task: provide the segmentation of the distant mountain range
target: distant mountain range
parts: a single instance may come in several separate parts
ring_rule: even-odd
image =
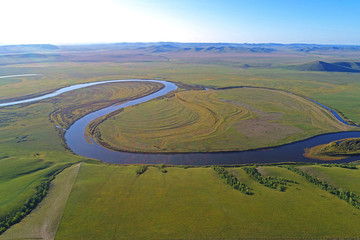
[[[240,44],[238,43],[190,43],[168,42],[140,42],[136,43],[120,43],[98,44],[61,45],[58,46],[49,44],[34,44],[12,45],[6,45],[0,46],[0,54],[18,53],[41,52],[68,51],[82,51],[105,50],[141,50],[153,53],[176,52],[205,52],[224,53],[228,52],[241,53],[245,52],[254,53],[270,53],[278,51],[293,51],[305,53],[325,52],[334,51],[360,51],[360,46],[354,45],[329,45],[307,44],[288,44],[266,43],[255,44],[245,43]]]
[[[360,72],[360,62],[339,62],[329,63],[322,61],[314,61],[312,62],[300,65],[292,66],[290,68],[302,71],[317,71],[336,72]]]
[[[275,51],[276,51],[276,49],[264,47],[250,47],[226,45],[215,44],[215,46],[212,44],[201,45],[195,44],[193,45],[191,44],[187,46],[170,44],[163,44],[161,45],[155,45],[144,47],[140,47],[136,49],[139,49],[144,50],[148,52],[156,53],[169,52],[201,52],[218,53],[222,53],[231,52],[236,53],[251,52],[255,53],[259,52],[264,53],[269,53]],[[188,44],[183,44],[186,45]]]
[[[360,46],[352,45],[329,45],[307,44],[284,44],[270,43],[254,44],[246,43],[242,44],[232,43],[190,43],[168,42],[150,42],[144,43],[140,42],[138,43],[121,43],[99,44],[65,45],[38,44],[6,45],[0,46],[0,65],[7,65],[23,63],[62,62],[129,62],[169,61],[173,56],[192,57],[204,57],[208,56],[221,58],[226,57],[245,59],[252,54],[262,57],[264,55],[267,57],[288,55],[289,56],[312,56],[308,59],[317,59],[321,56],[330,56],[335,54],[338,56],[345,54],[350,54],[356,59],[360,52]],[[315,61],[305,64],[286,67],[290,69],[304,71],[350,72],[360,72],[360,67],[359,62],[341,62],[329,63],[321,61]],[[242,62],[239,66],[243,68],[256,67],[272,67],[271,63],[263,62],[258,64]]]
[[[54,45],[48,44],[26,44],[22,45],[6,45],[0,46],[0,54],[7,53],[19,53],[32,52],[54,51],[59,49],[59,47]]]

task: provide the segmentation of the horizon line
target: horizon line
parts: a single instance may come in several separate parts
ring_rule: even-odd
[[[77,43],[19,43],[15,44],[7,43],[0,43],[0,47],[9,46],[21,46],[42,45],[65,46],[88,45],[98,45],[125,44],[144,44],[167,43],[190,44],[223,44],[246,45],[310,45],[333,46],[360,46],[360,44],[350,44],[340,43],[334,44],[316,43],[312,43],[296,42],[290,43],[268,42],[261,42],[257,43],[253,42],[190,42],[162,41],[126,41],[124,42],[95,42],[89,43],[91,42]]]

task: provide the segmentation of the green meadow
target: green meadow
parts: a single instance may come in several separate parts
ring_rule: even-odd
[[[0,238],[3,239],[54,239],[60,223],[66,204],[79,170],[81,164],[77,164],[66,169],[61,173],[52,181],[48,195],[46,197],[35,210],[18,224],[15,225],[4,233]]]
[[[247,195],[229,186],[209,167],[150,166],[140,175],[136,173],[139,166],[120,166],[103,164],[96,160],[79,156],[68,150],[63,138],[64,131],[77,119],[100,108],[149,94],[161,88],[157,83],[113,83],[86,88],[36,102],[5,107],[0,107],[0,220],[21,208],[38,191],[37,187],[54,176],[46,196],[29,215],[0,235],[0,239],[82,239],[216,239],[249,238],[359,238],[360,211],[349,204],[287,169],[274,166],[264,166],[256,168],[265,177],[282,177],[292,181],[284,192],[264,186],[246,174],[242,167],[226,168],[233,176],[250,188],[254,195]],[[119,79],[162,79],[178,83],[180,87],[175,93],[127,109],[103,122],[92,132],[98,141],[113,149],[146,152],[203,152],[251,149],[284,144],[328,132],[357,130],[338,122],[326,111],[303,97],[310,97],[335,109],[351,122],[360,124],[360,110],[357,105],[360,100],[359,73],[298,71],[287,67],[320,59],[328,61],[357,61],[359,53],[316,53],[308,54],[289,52],[259,53],[187,53],[175,52],[151,53],[140,50],[115,50],[117,54],[125,56],[117,60],[105,51],[76,52],[77,59],[17,63],[1,61],[0,76],[32,73],[41,75],[0,78],[0,103],[41,95],[63,87],[79,83]],[[310,165],[299,168],[335,186],[358,193],[358,170]],[[248,86],[260,88],[231,88],[230,87]],[[207,91],[199,90],[205,87],[211,89]],[[95,61],[87,61],[90,55]]]
[[[62,138],[63,131],[61,127],[68,127],[72,121],[93,110],[133,97],[138,97],[158,89],[159,85],[155,84],[142,84],[121,83],[122,87],[105,86],[100,86],[90,89],[84,89],[75,95],[71,92],[65,94],[61,97],[57,97],[39,102],[35,103],[11,106],[2,108],[0,113],[2,126],[1,125],[0,156],[0,217],[21,206],[35,192],[35,187],[51,173],[67,164],[82,161],[93,161],[71,153],[66,149],[66,145]],[[77,104],[69,106],[69,99]],[[102,94],[95,94],[101,90]],[[114,93],[119,92],[119,96]]]
[[[335,167],[323,167],[316,165],[312,166],[304,166],[299,168],[313,176],[318,178],[330,184],[335,187],[340,188],[347,189],[359,195],[360,195],[360,178],[359,169],[350,169]]]
[[[80,168],[61,219],[55,239],[228,239],[269,238],[318,238],[322,239],[355,238],[360,237],[360,212],[344,201],[312,184],[302,177],[286,169],[274,166],[263,166],[257,169],[264,176],[282,177],[295,182],[288,185],[285,192],[270,188],[259,183],[246,174],[242,167],[227,168],[240,182],[251,188],[253,195],[247,195],[227,185],[212,169],[207,167],[195,168],[165,167],[166,173],[155,167],[150,166],[141,176],[136,173],[138,166],[119,166],[100,164],[83,164]],[[22,235],[31,215],[23,224],[15,225],[17,231]],[[36,214],[43,217],[44,222],[47,218],[47,210],[40,209]]]

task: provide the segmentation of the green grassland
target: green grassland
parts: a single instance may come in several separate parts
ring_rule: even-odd
[[[149,167],[147,171],[140,175],[136,174],[137,166],[121,166],[82,164],[67,205],[55,239],[209,239],[258,238],[355,238],[360,236],[360,215],[359,211],[345,202],[306,181],[305,179],[286,169],[277,167],[261,167],[261,172],[266,172],[267,176],[283,177],[297,182],[289,185],[285,192],[265,187],[248,176],[242,168],[228,168],[240,181],[252,189],[253,195],[247,195],[225,184],[211,168],[192,168],[166,167],[167,173],[163,173],[158,167]]]
[[[305,166],[299,167],[301,170],[330,184],[335,187],[339,188],[343,188],[351,191],[360,196],[360,169],[350,169],[335,167],[324,167],[316,165],[312,165],[310,166]]]
[[[8,159],[3,159],[1,162],[1,168],[0,173],[1,173],[0,196],[0,217],[23,205],[26,199],[30,198],[35,192],[34,188],[43,180],[45,179],[48,174],[61,167],[61,164],[56,164],[52,162],[39,159],[38,160],[32,159],[18,159],[13,157]]]
[[[15,225],[3,234],[0,238],[1,239],[54,239],[56,233],[69,196],[78,173],[81,164],[77,164],[66,169],[61,173],[52,181],[48,195],[46,197],[34,211],[19,223]]]
[[[285,57],[274,54],[256,55],[245,58],[247,56],[230,57],[219,54],[212,56],[205,56],[201,55],[191,58],[180,58],[175,56],[166,62],[154,60],[147,62],[137,62],[115,63],[111,62],[97,63],[57,63],[23,64],[0,67],[1,71],[5,73],[41,73],[43,76],[23,77],[21,82],[4,84],[0,88],[0,95],[2,99],[20,97],[24,95],[35,94],[76,83],[115,79],[140,78],[161,78],[176,82],[182,82],[188,84],[198,84],[210,87],[247,86],[253,86],[277,88],[313,98],[341,112],[355,122],[360,122],[360,110],[354,108],[359,100],[359,93],[360,85],[357,73],[322,72],[300,71],[286,69],[279,67],[296,62],[307,62],[312,59],[319,58],[319,56],[304,57],[300,56]],[[269,63],[274,67],[240,67],[245,63],[254,64],[258,62]],[[333,60],[339,60],[339,57],[333,56]]]
[[[65,127],[68,125],[54,121],[62,118],[57,118],[53,121],[54,112],[64,113],[60,110],[69,110],[72,101],[72,110],[79,110],[72,117],[77,118],[89,111],[106,106],[110,105],[116,101],[123,101],[127,98],[142,96],[157,89],[161,86],[157,84],[120,83],[115,86],[112,84],[79,90],[75,93],[70,92],[54,98],[32,103],[5,107],[0,109],[0,126],[1,130],[0,149],[0,218],[23,205],[35,192],[35,187],[51,173],[67,164],[82,161],[93,161],[71,153],[67,148],[61,138],[62,130],[56,126],[58,124]],[[83,108],[76,109],[77,103]],[[68,117],[67,123],[71,122],[72,118]],[[69,116],[67,111],[62,116]],[[85,108],[87,103],[91,107]],[[95,94],[101,92],[103,94]]]
[[[112,149],[127,151],[152,152],[195,152],[244,150],[278,145],[304,139],[318,134],[355,129],[344,125],[332,118],[329,113],[310,101],[298,96],[281,91],[253,88],[240,88],[235,89],[212,91],[182,91],[168,97],[145,103],[135,107],[128,108],[114,116],[108,118],[99,125],[96,130],[92,129],[94,138],[103,145]]]
[[[38,103],[24,106],[14,106],[0,109],[1,127],[0,150],[1,155],[0,164],[1,179],[0,184],[0,217],[16,208],[20,206],[35,192],[35,188],[48,174],[70,162],[78,161],[83,158],[76,156],[65,150],[54,126],[48,119],[48,114],[54,109],[48,104],[44,103],[42,104]]]
[[[330,238],[359,237],[359,212],[345,202],[307,182],[299,176],[285,169],[266,167],[259,169],[260,173],[283,177],[300,183],[289,187],[285,193],[267,188],[251,179],[241,168],[228,169],[242,181],[253,189],[254,195],[248,196],[228,186],[209,168],[166,168],[167,174],[152,166],[140,176],[136,175],[137,166],[118,166],[87,164],[83,163],[68,202],[56,238],[61,239],[77,238],[90,239],[80,233],[88,233],[96,239],[137,238],[193,238],[308,237]],[[0,102],[41,95],[62,87],[78,83],[131,78],[152,79],[157,78],[190,85],[201,85],[215,89],[234,86],[251,86],[281,89],[312,98],[339,111],[350,120],[360,124],[360,110],[357,104],[360,100],[360,89],[359,74],[353,73],[299,71],[287,68],[288,65],[301,64],[321,59],[326,62],[359,61],[359,52],[319,52],[308,54],[296,52],[254,53],[155,53],[127,50],[112,52],[99,51],[89,52],[71,52],[72,56],[61,61],[52,58],[38,63],[30,58],[23,61],[8,62],[0,66],[0,76],[18,74],[37,73],[41,75],[0,79]],[[342,127],[326,113],[295,95],[250,88],[209,91],[181,91],[172,96],[127,109],[129,116],[148,106],[153,112],[143,112],[139,116],[151,118],[157,114],[167,114],[172,117],[169,126],[175,125],[184,130],[181,137],[184,141],[191,131],[201,135],[194,138],[195,150],[214,148],[216,143],[224,149],[224,140],[230,139],[235,142],[229,148],[233,149],[237,142],[233,139],[247,139],[250,148],[280,144],[323,133],[351,129]],[[112,103],[152,92],[160,87],[156,84],[132,84],[126,85],[108,84],[71,92],[54,98],[37,102],[0,108],[0,218],[18,208],[35,193],[37,185],[55,171],[70,163],[83,162],[92,163],[97,161],[78,156],[67,149],[62,138],[63,131],[55,125],[66,128],[76,119],[85,114]],[[55,212],[36,212],[42,210],[51,211],[44,199],[42,207],[34,211],[24,223],[24,228],[12,228],[9,233],[19,232],[19,237],[39,237],[38,231],[43,225],[43,219]],[[162,128],[167,119],[160,122],[149,122],[149,126]],[[55,185],[71,187],[62,177]],[[161,134],[177,131],[163,129],[157,133],[161,140]],[[168,148],[173,146],[172,140],[159,146]],[[187,148],[190,144],[185,141],[176,147]],[[48,201],[56,198],[50,189]],[[111,137],[110,133],[100,132],[103,137]],[[342,176],[342,172],[335,172],[332,176]],[[55,215],[53,220],[47,219],[54,227]],[[203,123],[210,128],[202,129]],[[356,179],[357,170],[352,172]],[[27,234],[32,225],[34,230]],[[206,133],[212,138],[205,139]],[[351,185],[342,185],[354,189]]]

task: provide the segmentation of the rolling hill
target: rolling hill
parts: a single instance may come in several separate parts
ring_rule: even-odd
[[[360,72],[360,63],[358,62],[339,62],[329,63],[322,61],[314,61],[312,62],[300,65],[292,66],[289,68],[295,69],[301,71],[316,71],[335,72]]]

